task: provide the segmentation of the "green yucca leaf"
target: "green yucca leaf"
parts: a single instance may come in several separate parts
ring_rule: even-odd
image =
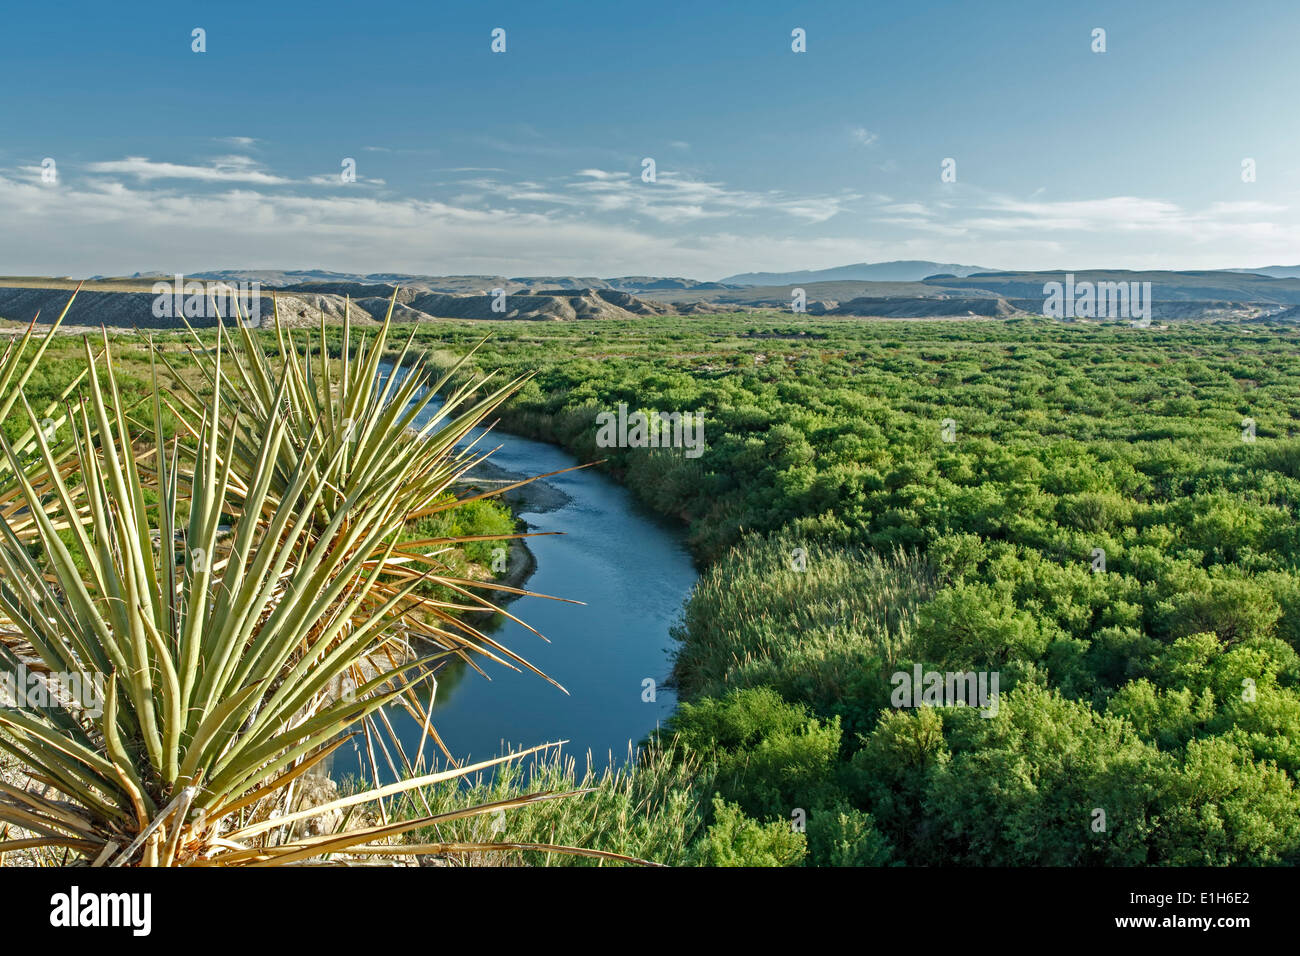
[[[246,512],[256,500],[269,533],[294,536],[295,545],[312,554],[309,543],[276,519],[285,511],[278,502],[294,499],[313,522],[310,534],[334,551],[360,552],[384,571],[364,600],[355,602],[355,612],[365,617],[419,573],[425,582],[460,595],[464,603],[449,604],[407,589],[398,606],[408,638],[445,649],[478,669],[473,657],[483,657],[509,667],[526,669],[563,688],[512,649],[502,646],[462,619],[463,609],[508,614],[481,593],[486,590],[518,595],[531,592],[451,575],[434,550],[417,549],[409,543],[381,555],[375,536],[367,538],[336,519],[345,511],[364,503],[385,502],[399,525],[484,496],[455,497],[454,487],[486,454],[456,447],[527,380],[524,376],[491,388],[492,375],[472,377],[445,397],[442,407],[421,426],[414,425],[473,355],[473,350],[452,368],[433,376],[412,353],[414,331],[392,352],[388,347],[396,291],[373,337],[353,345],[350,303],[346,303],[339,362],[330,360],[329,336],[322,317],[315,342],[302,343],[280,319],[277,299],[272,354],[269,358],[256,332],[244,323],[217,324],[217,346],[210,352],[192,328],[190,349],[210,396],[188,382],[160,352],[160,358],[177,379],[176,408],[182,423],[202,421],[202,408],[218,409],[210,395],[226,391],[238,398],[221,406],[231,441],[221,457],[236,475],[260,473],[270,482],[264,490],[250,488],[232,476],[232,504]],[[202,454],[209,446],[197,425],[184,426],[195,443],[191,454]],[[299,489],[308,479],[317,481],[321,494],[305,503]],[[387,361],[400,370],[380,381],[381,365]],[[282,427],[287,437],[271,446],[265,438]],[[315,364],[308,359],[312,347],[318,352]]]

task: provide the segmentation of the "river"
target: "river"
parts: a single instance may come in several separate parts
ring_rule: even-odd
[[[650,512],[626,489],[593,467],[545,479],[569,497],[556,511],[520,512],[530,531],[560,531],[564,534],[525,539],[538,566],[523,588],[584,602],[579,605],[523,596],[510,604],[510,611],[544,634],[550,644],[503,616],[489,633],[568,689],[567,695],[531,672],[515,672],[487,660],[479,661],[488,678],[452,663],[440,672],[432,721],[456,760],[481,759],[545,742],[568,740],[563,752],[578,758],[579,772],[586,766],[588,752],[596,769],[625,760],[629,749],[672,713],[676,696],[664,685],[671,669],[670,632],[697,577],[681,526]],[[500,468],[530,476],[558,471],[580,463],[559,446],[494,431],[477,448],[499,447],[488,460]],[[413,755],[421,735],[419,722],[397,707],[389,715],[408,755]],[[334,758],[334,775],[358,772],[357,754],[345,745]],[[428,757],[437,749],[430,741],[424,749]],[[654,681],[652,696],[645,682]]]

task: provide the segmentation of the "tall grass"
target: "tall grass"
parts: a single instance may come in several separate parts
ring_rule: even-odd
[[[411,815],[427,812],[450,814],[463,807],[491,805],[539,792],[574,792],[572,799],[534,803],[508,814],[481,815],[428,826],[415,839],[492,843],[504,848],[490,853],[480,849],[445,855],[448,865],[541,866],[605,865],[608,857],[554,852],[544,848],[558,844],[672,865],[689,863],[689,846],[704,832],[713,773],[698,756],[685,752],[669,741],[662,749],[656,745],[629,753],[628,763],[594,772],[589,753],[583,771],[575,757],[555,751],[497,769],[491,777],[442,782],[407,797],[397,813]]]
[[[674,631],[680,642],[673,674],[683,698],[722,697],[731,689],[772,686],[788,700],[809,701],[819,714],[850,717],[880,695],[888,683],[881,678],[913,653],[918,607],[935,591],[935,574],[924,557],[901,551],[884,557],[868,549],[825,544],[789,533],[764,539],[755,536],[732,549],[702,575],[686,607],[683,625]]]

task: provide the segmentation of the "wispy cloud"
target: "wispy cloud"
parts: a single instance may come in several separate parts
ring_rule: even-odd
[[[355,181],[344,182],[339,172],[324,173],[307,177],[306,183],[313,185],[342,186],[382,186],[387,184],[383,178],[365,177],[357,174]]]
[[[871,146],[875,144],[879,138],[878,134],[860,126],[850,128],[850,137],[857,143],[862,146]]]
[[[535,182],[502,182],[480,178],[465,184],[482,193],[508,201],[548,203],[594,215],[613,214],[640,216],[665,224],[747,215],[773,214],[813,223],[825,222],[862,197],[857,193],[799,196],[774,190],[758,191],[731,187],[721,182],[696,179],[672,170],[658,170],[655,182],[644,182],[638,173],[596,168],[586,168],[544,184]]]
[[[85,168],[90,173],[130,176],[143,181],[172,179],[219,183],[243,183],[270,185],[289,183],[289,179],[266,172],[253,159],[238,155],[217,158],[205,165],[192,165],[168,162],[157,162],[144,157],[133,156],[118,160],[90,163]]]
[[[933,216],[934,212],[923,203],[915,202],[893,203],[886,200],[880,208],[882,212],[904,215],[910,215],[928,218]]]
[[[1187,214],[1175,203],[1166,200],[1127,196],[1120,196],[1082,200],[1048,201],[1028,201],[1002,196],[992,196],[986,204],[990,214],[963,219],[968,227],[992,230],[1004,230],[1028,228],[1055,230],[1133,229],[1162,228],[1187,222]]]
[[[881,222],[939,236],[999,241],[1008,236],[1035,236],[1068,246],[1090,245],[1094,236],[1111,260],[1122,251],[1123,258],[1173,267],[1167,258],[1160,264],[1160,255],[1168,257],[1174,248],[1198,251],[1231,242],[1261,251],[1300,241],[1300,223],[1285,204],[1252,201],[1214,202],[1202,208],[1188,208],[1172,200],[1126,195],[1085,199],[1047,200],[974,192],[966,200],[935,203],[933,208],[917,203],[883,204]],[[1151,236],[1167,244],[1162,250],[1150,248]],[[1137,245],[1129,246],[1122,237],[1131,235]]]

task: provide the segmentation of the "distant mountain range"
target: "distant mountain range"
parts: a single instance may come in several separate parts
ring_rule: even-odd
[[[354,274],[320,270],[212,270],[190,274],[191,278],[225,281],[257,281],[267,287],[303,286],[312,283],[354,283],[368,285],[396,285],[436,292],[467,293],[503,288],[509,293],[530,289],[592,289],[600,291],[649,292],[681,290],[698,291],[833,281],[912,282],[943,275],[964,277],[980,273],[1001,271],[987,267],[920,260],[898,260],[878,263],[859,263],[819,270],[742,273],[716,281],[704,281],[677,277],[629,276],[609,278],[570,276],[437,275],[389,273]],[[168,273],[135,273],[130,279],[143,280],[171,277]]]
[[[499,288],[510,294],[542,289],[561,289],[579,291],[622,292],[697,290],[719,290],[729,288],[726,284],[675,277],[633,276],[609,278],[566,276],[543,276],[509,277],[494,275],[459,275],[443,276],[388,273],[350,274],[316,270],[217,270],[191,274],[190,278],[228,282],[255,281],[269,288],[306,288],[316,284],[381,286],[396,286],[428,292],[456,294],[483,294]],[[157,278],[157,274],[136,274],[135,279]]]
[[[858,263],[817,270],[739,273],[716,281],[643,275],[602,278],[591,276],[557,276],[445,275],[390,273],[346,273],[323,270],[211,270],[189,274],[188,278],[225,281],[256,281],[269,288],[302,287],[317,283],[397,286],[456,294],[484,293],[500,287],[509,293],[540,289],[564,289],[630,292],[699,292],[831,282],[909,283],[981,276],[1036,275],[1040,273],[924,260],[899,260],[876,263]],[[1251,274],[1276,278],[1300,278],[1300,265],[1286,266],[1276,265],[1256,268],[1230,268],[1192,272],[1159,271],[1162,276],[1178,275]],[[171,278],[171,273],[139,272],[124,278],[140,281]],[[1123,271],[1075,268],[1077,274]],[[93,276],[92,280],[104,280],[111,277]],[[1052,270],[1059,275],[1068,270]]]
[[[261,283],[263,317],[272,314],[271,292],[280,296],[282,314],[306,322],[319,310],[332,318],[342,313],[347,300],[364,314],[382,318],[395,286],[398,290],[396,312],[401,321],[426,321],[442,318],[564,320],[587,319],[633,320],[638,316],[791,310],[793,289],[803,289],[804,308],[810,315],[901,318],[987,318],[1043,314],[1046,284],[1064,281],[1066,270],[1015,273],[919,259],[784,273],[746,273],[711,282],[676,277],[630,276],[607,278],[567,276],[417,275],[394,273],[351,274],[317,270],[223,270],[185,275],[185,279]],[[1259,268],[1186,271],[1074,270],[1078,283],[1149,283],[1152,318],[1300,321],[1300,266],[1271,266]],[[173,277],[155,272],[89,282],[74,308],[75,322],[141,328],[173,327],[176,322],[153,318],[151,283]],[[28,321],[34,313],[57,314],[75,280],[34,277],[0,277],[0,318]]]
[[[785,273],[769,272],[742,273],[724,278],[719,282],[729,285],[752,286],[765,286],[834,281],[913,282],[939,275],[965,277],[977,273],[1002,271],[986,267],[937,262],[925,260],[898,260],[879,263],[859,263],[819,270],[805,270]]]

